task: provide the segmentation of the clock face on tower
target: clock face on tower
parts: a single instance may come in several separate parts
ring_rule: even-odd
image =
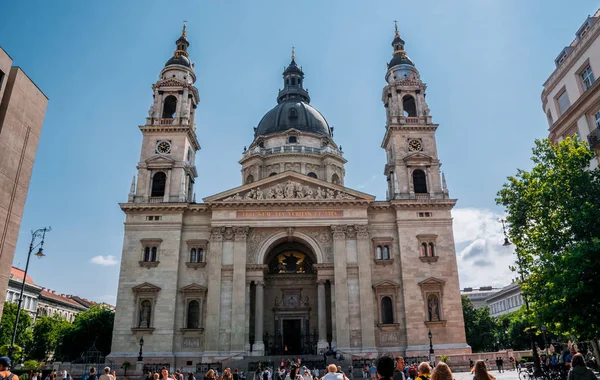
[[[409,139],[408,143],[409,151],[413,152],[422,151],[422,144],[421,139]]]
[[[161,154],[167,154],[171,153],[171,145],[169,141],[163,141],[158,141],[156,147],[156,153]]]

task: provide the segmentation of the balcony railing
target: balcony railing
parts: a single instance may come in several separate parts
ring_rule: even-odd
[[[164,201],[164,197],[162,196],[158,197],[150,197],[149,199],[149,203],[162,203]]]
[[[419,122],[419,118],[417,117],[405,117],[405,123],[410,124],[418,124]]]
[[[599,146],[600,146],[600,128],[595,128],[587,137],[587,139],[591,149],[593,149]]]
[[[160,120],[160,124],[163,125],[172,125],[174,120],[173,118],[163,118],[161,119]]]
[[[257,148],[244,152],[244,157],[255,155],[268,155],[284,153],[298,153],[321,154],[326,154],[331,153],[339,156],[343,156],[343,154],[340,150],[329,147],[323,149],[311,147],[295,145],[288,145],[284,146],[265,149],[263,148]]]

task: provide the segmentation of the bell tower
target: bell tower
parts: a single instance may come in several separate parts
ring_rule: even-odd
[[[413,62],[407,55],[404,49],[405,41],[400,37],[396,23],[395,28],[395,36],[392,42],[393,49],[393,57],[389,63],[385,78],[388,84],[383,89],[382,100],[386,110],[386,130],[381,147],[387,151],[387,163],[384,170],[388,183],[387,200],[402,199],[447,199],[448,195],[443,174],[440,173],[440,163],[437,153],[435,134],[438,124],[433,124],[429,108],[426,101],[426,84],[421,81],[420,75]]]
[[[137,177],[133,180],[128,199],[130,203],[194,202],[193,186],[197,175],[195,164],[195,154],[200,148],[195,132],[195,111],[199,102],[198,90],[194,86],[195,81],[194,64],[190,61],[187,50],[190,45],[186,36],[186,25],[184,24],[181,35],[176,42],[176,49],[161,71],[158,80],[153,86],[153,101],[148,112],[145,125],[139,127],[143,135],[143,139]]]

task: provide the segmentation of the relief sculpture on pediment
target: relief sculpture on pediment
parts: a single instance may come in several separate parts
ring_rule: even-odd
[[[352,200],[357,198],[340,190],[324,189],[319,186],[315,188],[293,181],[289,180],[284,184],[279,183],[264,190],[259,187],[248,190],[243,194],[239,192],[224,199],[225,202],[234,201],[242,201],[261,200],[265,199],[270,200],[308,199],[323,200],[331,200],[335,199],[342,200]]]

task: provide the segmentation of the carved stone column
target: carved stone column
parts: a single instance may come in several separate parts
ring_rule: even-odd
[[[205,346],[207,352],[219,352],[219,334],[220,328],[219,323],[220,319],[221,291],[221,263],[222,257],[223,235],[226,227],[219,227],[211,229],[211,234],[209,248],[209,252],[207,256],[207,273],[211,274],[208,278],[207,305],[213,306],[208,308],[206,315]]]
[[[256,288],[255,327],[255,342],[253,347],[253,351],[259,356],[264,355],[263,329],[264,327],[264,281],[256,281]]]
[[[336,325],[335,292],[335,282],[332,280],[330,280],[331,303],[331,320],[332,334],[332,338],[331,347],[337,347],[337,336]]]
[[[246,244],[249,227],[246,226],[234,227],[233,268],[232,314],[231,333],[231,351],[240,352],[244,351],[245,335],[245,326],[246,314],[241,312],[245,308],[246,288],[245,290],[246,278]]]
[[[359,261],[359,273],[361,316],[361,324],[362,342],[363,350],[371,351],[375,350],[376,345],[375,340],[375,333],[374,329],[375,319],[374,315],[375,309],[373,302],[372,277],[371,269],[372,259],[369,237],[369,227],[366,225],[357,225],[357,245]]]
[[[166,173],[166,177],[165,190],[163,198],[163,202],[170,202],[171,186],[171,184],[172,170],[167,170]]]
[[[349,331],[348,291],[347,274],[347,266],[346,239],[345,226],[335,225],[331,227],[333,235],[334,263],[334,273],[336,285],[335,290],[335,303],[336,327],[337,349],[342,350],[350,348]]]
[[[325,280],[317,280],[318,292],[318,332],[319,336],[318,345],[318,349],[327,348],[327,335],[326,328],[327,330],[326,311],[326,301],[325,284]]]

